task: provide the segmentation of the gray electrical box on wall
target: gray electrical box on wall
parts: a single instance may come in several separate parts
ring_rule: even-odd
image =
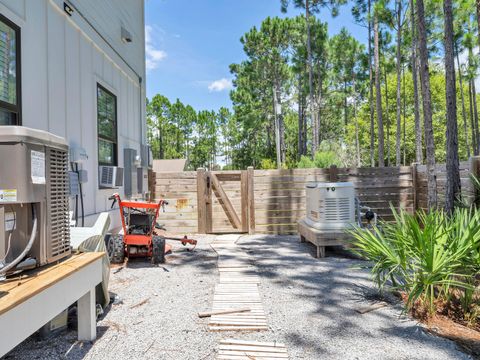
[[[130,197],[134,195],[138,194],[138,187],[137,176],[138,178],[137,169],[137,152],[135,149],[125,148],[124,151],[124,190],[125,196]]]
[[[140,167],[138,168],[137,169],[137,177],[138,189],[138,193],[143,195],[148,192],[148,168],[144,167]]]

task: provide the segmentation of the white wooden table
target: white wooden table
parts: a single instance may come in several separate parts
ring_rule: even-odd
[[[33,272],[0,283],[0,358],[64,310],[77,301],[78,309],[78,339],[84,341],[92,341],[96,339],[95,287],[102,281],[102,258],[104,253],[91,253],[76,254],[61,263],[45,268],[40,268]]]

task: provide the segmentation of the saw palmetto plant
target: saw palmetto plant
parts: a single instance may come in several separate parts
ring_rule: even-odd
[[[443,211],[419,212],[415,215],[402,211],[398,212],[393,209],[395,222],[384,223],[372,230],[357,229],[353,230],[355,252],[373,263],[371,271],[378,286],[383,289],[387,285],[407,294],[407,308],[411,308],[417,301],[421,301],[431,314],[435,312],[435,300],[440,299],[448,301],[454,290],[459,290],[463,295],[471,294],[475,287],[475,277],[480,271],[479,253],[480,239],[480,213],[474,209],[458,209],[449,217]],[[474,301],[474,297],[469,296],[464,297]]]

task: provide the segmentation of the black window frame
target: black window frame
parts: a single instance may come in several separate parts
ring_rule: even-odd
[[[21,28],[16,24],[2,14],[0,14],[0,21],[4,22],[8,26],[15,32],[15,41],[16,49],[15,53],[16,81],[16,104],[11,104],[7,102],[0,100],[0,109],[2,109],[16,114],[16,122],[14,125],[22,126],[22,116],[21,85]]]
[[[97,82],[96,96],[97,98],[97,158],[99,166],[118,166],[118,122],[117,97],[114,93],[109,90],[104,86]],[[109,138],[104,136],[100,134],[99,120],[98,111],[99,113],[98,104],[98,91],[99,89],[113,97],[114,101],[114,126],[115,138]],[[113,159],[112,163],[101,162],[99,154],[100,152],[100,140],[109,142],[113,144]]]

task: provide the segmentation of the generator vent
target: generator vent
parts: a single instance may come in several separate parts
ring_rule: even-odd
[[[56,257],[70,251],[69,212],[69,200],[68,155],[67,151],[50,148],[48,150],[48,171],[47,178],[48,190],[47,207],[48,215],[50,219],[49,224],[51,247],[51,256]]]
[[[350,219],[351,213],[350,209],[351,203],[350,199],[345,197],[341,198],[328,198],[323,201],[321,199],[319,202],[319,208],[323,210],[322,212],[320,209],[320,219],[331,221],[348,221],[352,219]]]

